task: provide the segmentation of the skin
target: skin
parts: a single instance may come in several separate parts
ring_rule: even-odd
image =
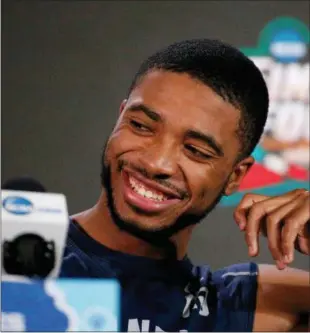
[[[171,227],[180,218],[188,215],[200,218],[217,200],[221,195],[229,195],[235,192],[254,161],[251,156],[236,162],[241,147],[240,140],[236,133],[240,117],[240,111],[220,97],[208,87],[185,74],[174,73],[156,70],[147,74],[133,90],[128,98],[121,105],[119,118],[107,144],[104,156],[104,165],[110,169],[112,196],[115,210],[121,219],[141,230],[155,232]],[[300,312],[310,309],[310,304],[306,302],[297,302],[298,295],[304,295],[309,289],[306,277],[307,273],[296,270],[282,269],[293,260],[284,261],[284,254],[293,256],[294,235],[298,240],[300,249],[309,254],[309,247],[303,243],[296,230],[304,226],[309,218],[304,207],[309,201],[309,197],[300,192],[305,201],[299,201],[293,204],[295,197],[289,195],[273,198],[258,196],[247,196],[236,209],[235,218],[240,228],[245,234],[248,245],[254,247],[250,255],[258,255],[258,232],[265,227],[266,216],[272,215],[267,222],[268,236],[271,251],[281,271],[274,267],[260,267],[257,307],[254,329],[288,330],[296,326]],[[165,255],[160,249],[118,228],[114,222],[108,206],[106,190],[103,186],[99,200],[93,208],[73,216],[89,235],[106,246],[122,252],[154,258],[161,258]],[[125,174],[145,176],[152,184],[160,183],[179,195],[179,199],[166,208],[158,212],[149,212],[135,209],[124,196],[124,178]],[[184,258],[188,245],[194,226],[189,226],[170,237],[176,246],[178,259]],[[291,216],[284,227],[283,237],[279,239],[277,232],[282,216]],[[195,136],[192,132],[199,132],[213,139],[220,151],[209,142]],[[291,292],[292,297],[285,299],[283,290]],[[304,242],[310,240],[303,234]],[[283,205],[289,206],[284,210]]]
[[[259,233],[268,237],[268,246],[277,266],[260,265],[260,272],[258,281],[257,308],[254,324],[254,331],[310,331],[310,289],[310,280],[309,272],[287,267],[293,262],[295,249],[306,255],[310,256],[310,198],[309,191],[298,189],[276,197],[253,194],[245,195],[235,210],[234,217],[240,229],[244,232],[245,240],[248,246],[250,256],[254,257],[259,254]],[[305,314],[301,321],[301,313]]]

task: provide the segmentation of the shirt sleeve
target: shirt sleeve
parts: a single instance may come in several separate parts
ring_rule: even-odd
[[[256,307],[257,284],[258,268],[257,264],[253,263],[246,263],[242,264],[236,264],[217,271],[213,273],[212,280],[217,292],[217,322],[219,326],[216,330],[219,331],[250,332],[253,330],[254,318]]]

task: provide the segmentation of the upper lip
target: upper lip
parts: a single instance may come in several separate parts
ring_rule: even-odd
[[[157,191],[162,193],[168,196],[179,199],[182,199],[182,196],[178,192],[161,185],[146,178],[142,175],[139,173],[127,170],[124,170],[128,175],[133,177],[134,178],[135,178],[143,183],[151,189],[157,190]]]

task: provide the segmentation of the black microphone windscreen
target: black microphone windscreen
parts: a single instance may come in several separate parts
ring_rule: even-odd
[[[40,182],[33,178],[28,176],[23,176],[21,177],[17,177],[9,179],[3,183],[1,188],[4,190],[29,191],[27,192],[46,192],[45,188]]]

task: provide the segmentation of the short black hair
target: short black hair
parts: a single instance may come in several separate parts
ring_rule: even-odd
[[[238,160],[250,155],[259,141],[264,129],[268,113],[269,101],[268,90],[264,79],[261,72],[256,66],[253,61],[236,48],[228,44],[218,40],[212,39],[192,39],[175,43],[159,51],[152,55],[143,62],[135,76],[129,88],[129,94],[143,77],[149,72],[155,70],[164,70],[179,73],[185,73],[205,84],[224,99],[241,111],[241,115],[237,133],[239,136],[241,144],[241,148]]]

